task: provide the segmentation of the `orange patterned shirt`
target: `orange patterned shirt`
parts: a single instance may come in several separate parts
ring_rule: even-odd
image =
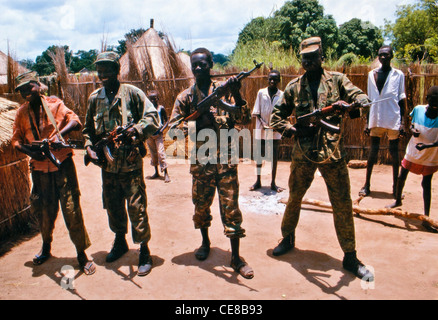
[[[38,124],[36,121],[35,116],[30,107],[29,102],[25,102],[18,110],[16,116],[13,127],[13,135],[11,143],[14,146],[25,144],[29,144],[34,141],[38,141],[51,138],[56,134],[56,130],[46,114],[43,107],[41,105],[40,114],[40,120]],[[43,96],[41,97],[45,100],[54,117],[59,130],[66,126],[72,120],[80,122],[79,118],[73,111],[66,107],[62,100],[54,96],[49,97]],[[46,159],[42,161],[31,159],[30,162],[30,167],[32,171],[53,172],[59,170],[50,160]],[[68,149],[52,150],[54,156],[62,163],[69,155],[73,154],[73,150],[69,148]],[[30,121],[32,121],[38,135],[38,139],[35,139]]]

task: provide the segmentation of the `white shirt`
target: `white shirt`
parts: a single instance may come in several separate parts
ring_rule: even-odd
[[[420,151],[416,149],[417,143],[423,143],[428,144],[436,142],[438,138],[438,118],[432,119],[428,118],[425,114],[427,105],[419,105],[413,109],[410,115],[412,119],[412,124],[420,133],[419,137],[412,136],[407,146],[405,157],[405,159],[413,163],[428,166],[438,166],[438,147],[423,149],[425,150]]]
[[[394,130],[399,130],[401,122],[400,108],[398,102],[406,98],[405,89],[405,78],[403,72],[397,69],[391,68],[381,93],[379,93],[374,75],[374,73],[377,69],[370,71],[368,75],[368,96],[372,102],[373,101],[387,98],[391,98],[391,99],[374,104],[371,105],[369,113],[369,117],[368,128],[370,129],[376,127]]]
[[[269,125],[270,121],[270,117],[274,106],[280,98],[283,91],[278,89],[271,99],[267,87],[259,90],[257,96],[252,114],[253,116],[258,115]],[[281,139],[281,133],[275,132],[271,129],[265,130],[263,125],[257,116],[256,121],[256,127],[254,131],[254,139],[272,139],[277,140]]]

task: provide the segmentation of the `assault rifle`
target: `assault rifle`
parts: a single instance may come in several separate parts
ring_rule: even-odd
[[[196,111],[191,114],[184,119],[184,121],[188,121],[195,120],[205,112],[209,110],[210,106],[214,105],[214,102],[223,97],[228,93],[229,89],[227,83],[226,83],[216,88],[216,89],[208,96],[198,103]],[[245,72],[241,72],[235,77],[240,81],[249,76],[253,72],[258,69],[263,65],[263,62],[259,63],[255,60],[254,61],[255,67],[249,71]],[[218,107],[227,108],[226,104],[219,104]],[[231,111],[228,107],[225,111]]]
[[[85,167],[91,162],[99,166],[103,166],[105,162],[114,163],[114,158],[112,154],[114,150],[119,148],[123,145],[128,145],[133,147],[131,153],[133,159],[136,155],[135,152],[138,152],[143,158],[146,154],[146,149],[143,143],[138,141],[133,137],[128,137],[127,134],[128,130],[136,124],[132,121],[125,125],[117,127],[107,134],[94,145],[90,148],[97,153],[98,161],[92,159],[86,152],[84,158]]]
[[[321,109],[316,110],[308,114],[306,114],[297,118],[297,122],[295,126],[300,127],[309,127],[309,125],[316,126],[320,126],[333,133],[340,133],[340,128],[327,122],[326,117],[334,114],[338,112],[344,113],[343,112],[351,110],[351,104],[341,104],[336,106],[332,105]],[[375,101],[363,105],[360,107],[366,107],[376,103],[388,100],[393,98],[387,98]]]
[[[59,150],[65,148],[70,148],[74,149],[78,148],[77,145],[71,144],[70,140],[66,143],[62,141],[50,141],[47,139],[40,141],[34,141],[29,144],[23,144],[23,146],[33,152],[38,152],[48,159],[58,168],[61,166],[61,162],[56,158],[52,152],[52,150]]]

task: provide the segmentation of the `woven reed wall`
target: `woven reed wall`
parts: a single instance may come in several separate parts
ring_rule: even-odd
[[[408,109],[406,113],[406,123],[409,123],[408,115],[415,105],[424,103],[427,90],[430,86],[438,84],[438,65],[421,66],[416,64],[402,69],[406,77],[406,91],[408,98]],[[80,115],[81,122],[85,120],[88,96],[94,90],[100,86],[98,79],[92,76],[86,79],[82,78],[70,80],[61,90],[59,83],[54,82],[48,86],[53,95],[57,90],[60,97],[68,95],[67,105]],[[151,89],[158,90],[160,97],[160,103],[164,105],[169,116],[172,110],[173,104],[179,92],[186,88],[193,82],[193,78],[175,78],[147,81],[133,81],[122,79],[123,83],[130,83],[137,86],[146,92]],[[346,119],[343,129],[345,145],[349,159],[366,160],[368,156],[370,140],[363,132],[367,121],[363,119]],[[270,71],[265,68],[258,71],[243,81],[242,86],[242,94],[250,106],[254,105],[257,92],[260,88],[267,86],[267,75]],[[352,68],[336,70],[345,73],[354,84],[366,92],[368,73],[370,69],[366,66],[357,66]],[[290,81],[304,72],[300,70],[289,68],[280,70],[283,78],[279,86],[282,91]],[[292,139],[283,139],[280,150],[280,159],[287,161],[291,158]],[[377,162],[387,164],[390,160],[387,137],[381,140],[381,149]],[[400,158],[404,157],[404,151],[410,138],[410,134],[400,139]],[[241,71],[232,68],[224,71],[226,73],[237,73]],[[73,139],[83,139],[79,131]],[[254,119],[251,124],[245,127],[250,129],[254,128]]]
[[[29,175],[29,169],[27,157],[14,149],[10,142],[12,135],[12,127],[18,105],[0,97],[0,131],[1,135],[0,144],[0,242],[9,238],[14,235],[26,233],[34,227],[35,218],[29,210],[30,182]]]

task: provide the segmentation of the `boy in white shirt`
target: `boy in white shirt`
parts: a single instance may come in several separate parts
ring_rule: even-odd
[[[256,128],[254,131],[254,137],[259,148],[256,148],[255,153],[255,160],[257,167],[257,180],[255,184],[249,188],[253,191],[261,188],[261,178],[262,156],[267,158],[266,151],[267,152],[272,152],[272,154],[267,157],[272,159],[272,166],[271,189],[276,192],[281,192],[285,189],[277,186],[275,181],[276,177],[278,158],[279,145],[281,140],[281,134],[270,129],[269,128],[270,117],[274,106],[279,99],[282,93],[282,91],[278,88],[281,78],[280,72],[276,70],[271,70],[268,76],[268,87],[259,90],[257,96],[252,114],[256,119]],[[266,143],[267,140],[273,140],[272,143],[273,148],[271,150]]]
[[[399,146],[399,138],[405,134],[404,129],[404,112],[406,108],[405,80],[404,75],[400,70],[391,67],[391,61],[393,57],[393,52],[391,46],[382,46],[377,54],[382,67],[373,70],[369,72],[368,81],[368,96],[372,101],[381,100],[385,100],[372,105],[368,117],[368,123],[364,133],[371,137],[371,147],[368,159],[366,178],[365,184],[359,192],[359,196],[368,196],[370,193],[370,184],[373,167],[376,162],[380,144],[380,139],[386,134],[389,140],[389,149],[392,160],[393,176],[393,196],[395,196],[397,182],[398,170],[400,165],[398,144]]]

